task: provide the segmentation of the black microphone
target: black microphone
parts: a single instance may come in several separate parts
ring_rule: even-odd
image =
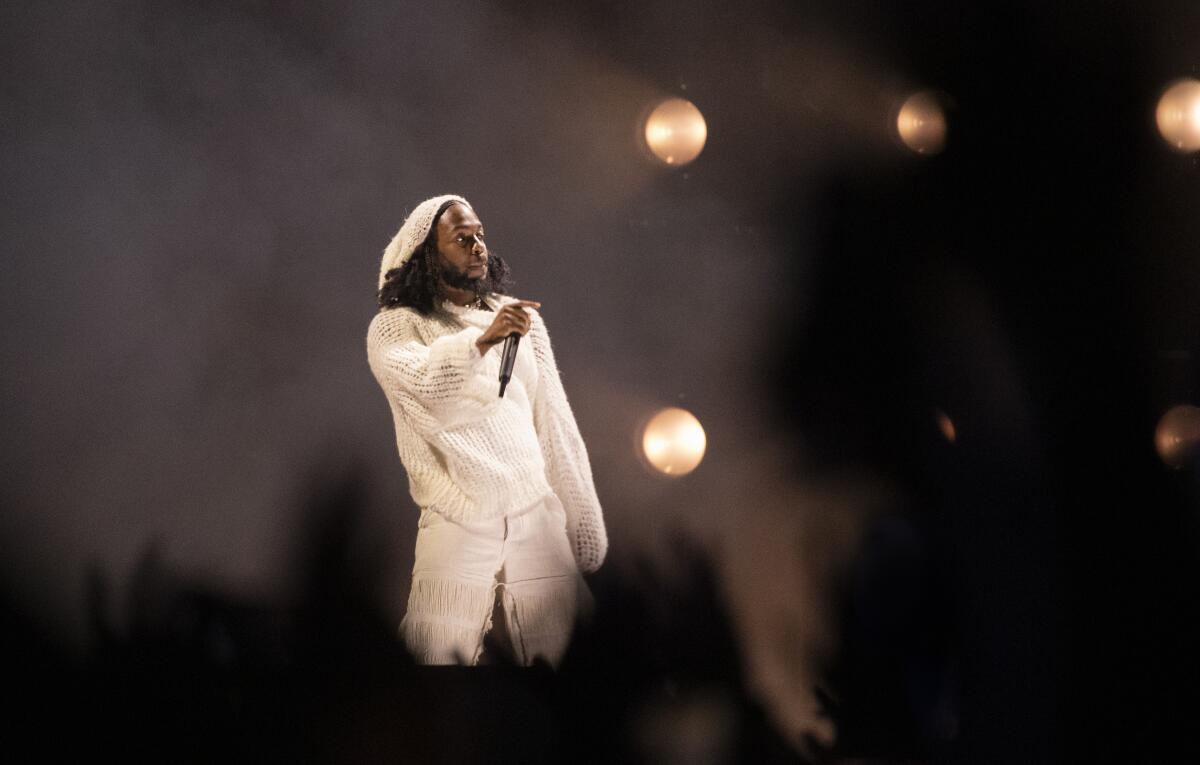
[[[499,376],[499,396],[503,398],[507,384],[510,381],[514,365],[521,336],[515,332],[505,338],[503,345]]]

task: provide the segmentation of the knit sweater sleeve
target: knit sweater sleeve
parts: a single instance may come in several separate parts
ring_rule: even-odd
[[[399,315],[373,321],[368,334],[368,356],[372,370],[389,397],[396,401],[420,430],[426,432],[467,423],[485,417],[495,405],[496,394],[485,373],[487,365],[475,344],[484,331],[476,327],[467,327],[458,332],[438,337],[428,344],[424,343],[415,330],[413,322]]]
[[[567,520],[567,531],[577,563],[583,572],[590,573],[598,569],[606,556],[608,541],[601,508],[594,485],[586,448],[562,385],[545,325],[538,313],[534,310],[530,337],[538,368],[538,383],[533,398],[534,423],[546,467],[548,481],[564,506]]]

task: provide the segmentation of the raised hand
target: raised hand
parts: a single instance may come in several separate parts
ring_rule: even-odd
[[[540,302],[519,300],[505,305],[497,311],[496,316],[492,323],[476,342],[481,354],[485,353],[493,346],[501,342],[507,337],[513,333],[523,336],[530,330],[532,322],[531,317],[526,308],[540,308]]]

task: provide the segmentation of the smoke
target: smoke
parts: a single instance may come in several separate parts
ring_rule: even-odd
[[[48,617],[67,640],[82,642],[84,573],[94,566],[117,586],[113,612],[147,542],[153,538],[170,567],[249,592],[282,595],[296,488],[318,456],[339,449],[354,453],[376,478],[369,521],[391,550],[389,609],[405,602],[415,516],[395,452],[388,410],[365,365],[363,335],[371,314],[378,255],[410,207],[430,194],[454,191],[472,198],[496,245],[513,263],[518,295],[542,301],[571,400],[597,466],[598,485],[618,534],[634,547],[654,537],[653,515],[684,503],[640,471],[629,449],[633,434],[608,427],[613,410],[630,426],[661,404],[689,405],[720,433],[730,388],[753,388],[760,327],[788,270],[777,263],[795,235],[774,236],[762,190],[739,199],[716,177],[663,172],[638,152],[638,115],[673,86],[599,49],[565,18],[567,33],[499,6],[443,4],[427,7],[321,4],[287,12],[268,2],[233,6],[130,2],[6,8],[2,43],[12,66],[3,83],[5,280],[3,290],[4,412],[10,435],[3,448],[5,577],[21,602]],[[633,483],[659,495],[661,510],[642,512],[624,490],[631,470]]]

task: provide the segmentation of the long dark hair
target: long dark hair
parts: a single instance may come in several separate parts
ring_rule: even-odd
[[[427,237],[414,251],[411,257],[400,267],[391,269],[386,273],[384,286],[376,293],[380,309],[389,309],[404,306],[411,307],[428,317],[440,304],[439,281],[441,270],[438,260],[437,241],[437,225],[444,211],[457,200],[450,200],[443,204],[434,217]],[[486,275],[481,279],[476,292],[481,297],[489,293],[506,294],[506,289],[512,285],[511,272],[507,264],[500,256],[489,250]]]

